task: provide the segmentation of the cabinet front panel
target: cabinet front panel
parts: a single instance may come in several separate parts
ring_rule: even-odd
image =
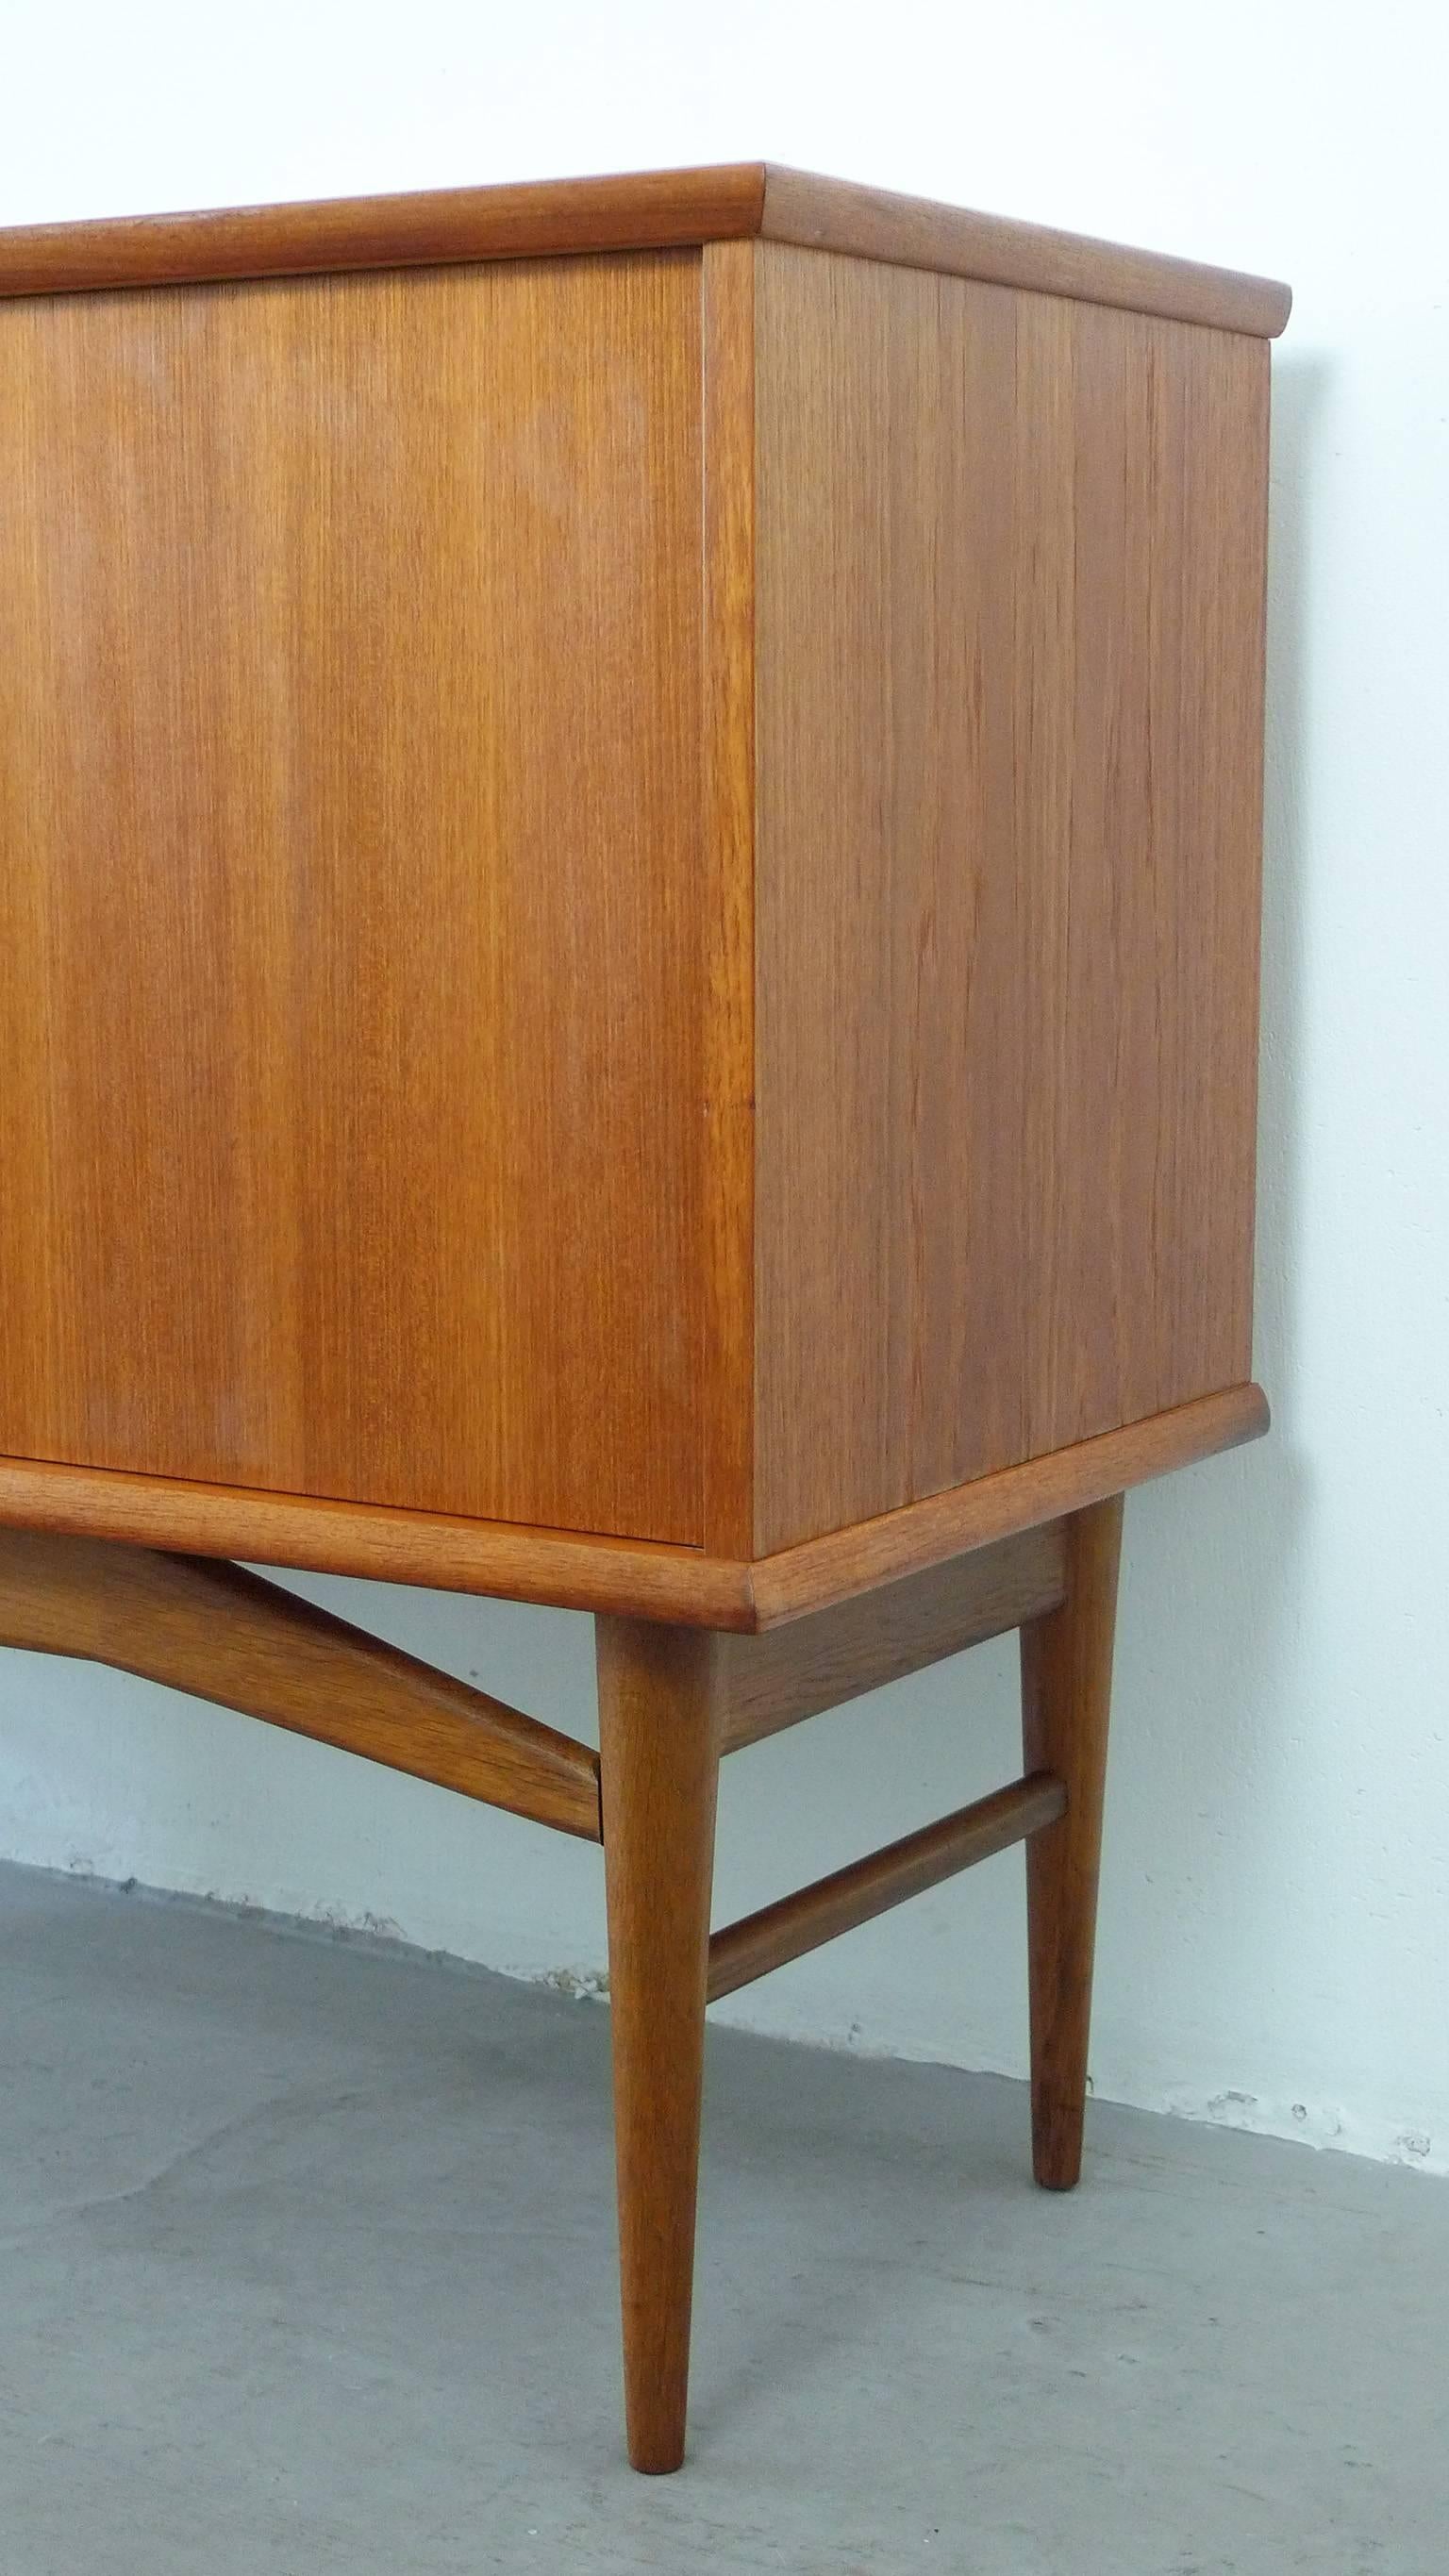
[[[700,621],[699,260],[689,252],[14,302],[0,309],[0,1452],[657,1539],[699,1539],[701,959],[698,918]]]

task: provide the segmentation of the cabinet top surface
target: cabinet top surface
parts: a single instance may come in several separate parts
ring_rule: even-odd
[[[720,166],[0,229],[0,298],[572,254],[674,248],[759,237],[1268,337],[1284,329],[1290,291],[1274,281],[757,162]]]

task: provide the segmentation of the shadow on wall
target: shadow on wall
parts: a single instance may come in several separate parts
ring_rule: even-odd
[[[1292,1848],[1297,1755],[1281,1738],[1306,1565],[1313,1470],[1297,1443],[1306,949],[1305,734],[1311,465],[1328,372],[1322,358],[1274,354],[1269,566],[1262,1055],[1260,1078],[1255,1370],[1274,1407],[1269,1439],[1129,1503],[1103,1925],[1132,1944],[1129,2008],[1114,2010],[1110,1975],[1100,1985],[1097,2088],[1142,2100],[1145,2033],[1161,2033],[1162,2094],[1192,2112],[1281,2126],[1280,2105],[1211,2089],[1213,2033],[1240,2028],[1246,2065],[1253,2063],[1255,1998],[1270,1980],[1284,1848]]]

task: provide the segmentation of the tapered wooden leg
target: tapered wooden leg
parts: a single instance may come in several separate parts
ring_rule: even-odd
[[[682,2462],[685,2435],[711,1884],[720,1739],[721,1664],[717,1640],[703,1631],[601,1616],[596,1622],[601,1742],[601,1790],[608,1912],[626,2410],[630,2461],[641,2472],[671,2472]]]
[[[1123,1499],[1120,1494],[1067,1519],[1067,1597],[1059,1609],[1021,1628],[1024,1768],[1052,1770],[1067,1786],[1064,1816],[1028,1841],[1027,1872],[1034,2173],[1039,2184],[1058,2191],[1076,2185],[1081,2167],[1096,1912]]]

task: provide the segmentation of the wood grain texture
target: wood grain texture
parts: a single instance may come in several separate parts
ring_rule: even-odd
[[[600,1840],[598,1764],[590,1749],[237,1566],[78,1539],[0,1531],[0,1644],[116,1666],[589,1840]]]
[[[1257,341],[1051,297],[764,244],[758,270],[756,1556],[776,1552],[1239,1384],[1249,1375],[1256,1062],[1267,352]]]
[[[700,1538],[701,1148],[699,257],[680,253],[15,303],[0,307],[0,1271],[0,1450],[22,1456],[672,1542]]]
[[[709,1999],[711,2003],[1052,1824],[1064,1812],[1065,1792],[1061,1780],[1046,1771],[1037,1771],[715,1933],[709,1945]]]
[[[685,1630],[603,1618],[596,1623],[627,2424],[630,2462],[638,2469],[657,2474],[680,2466],[685,2440],[709,1926],[721,1718],[718,1641]]]
[[[1067,1522],[1067,1595],[1061,1607],[1021,1631],[1024,1760],[1029,1768],[1048,1767],[1065,1783],[1066,1805],[1060,1820],[1028,1847],[1027,1876],[1034,2172],[1044,2188],[1069,2189],[1079,2178],[1082,2153],[1094,1949],[1123,1501],[1114,1495]]]
[[[708,1550],[742,1558],[751,1553],[754,1512],[754,1357],[755,987],[754,852],[755,796],[755,252],[749,241],[707,245],[702,260],[704,521],[704,618],[702,652],[703,864],[701,874],[706,995],[703,1080],[704,1143],[702,1537]]]
[[[544,255],[662,249],[757,233],[763,210],[765,170],[758,163],[591,177],[41,225],[0,230],[0,297],[526,258]]]
[[[1011,1537],[763,1634],[731,1636],[723,1645],[724,1752],[732,1751],[1010,1630],[1056,1606],[1064,1596],[1066,1552],[1058,1524]]]
[[[1290,289],[1278,282],[905,195],[767,164],[761,233],[772,240],[1186,321],[1252,335],[1276,336],[1286,325],[1291,305]]]
[[[753,1628],[766,1629],[1023,1529],[1030,1528],[1262,1435],[1268,1427],[1268,1406],[1260,1388],[1251,1384],[1226,1391],[866,1522],[755,1562],[749,1571]]]
[[[40,225],[0,232],[0,296],[580,252],[666,247],[757,235],[1112,304],[1247,332],[1277,333],[1288,319],[1289,291],[1274,282],[756,162],[745,164],[239,209]]]
[[[98,1537],[113,1541],[571,1608],[729,1629],[754,1625],[748,1565],[706,1557],[694,1549],[641,1542],[617,1542],[547,1530],[55,1465],[0,1459],[0,1525]]]
[[[481,1594],[750,1634],[858,1596],[1260,1435],[1269,1423],[1262,1390],[1249,1385],[750,1565],[680,1547],[569,1536],[564,1533],[0,1459],[0,1524]]]

